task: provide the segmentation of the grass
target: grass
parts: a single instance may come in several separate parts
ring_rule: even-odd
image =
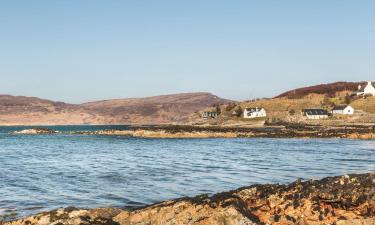
[[[368,97],[366,98],[361,98],[356,100],[351,103],[351,106],[356,110],[361,110],[366,112],[369,113],[375,114],[375,97]]]
[[[282,98],[268,99],[264,99],[253,102],[247,102],[241,103],[241,108],[252,107],[264,107],[267,112],[267,117],[272,118],[282,118],[290,114],[288,113],[293,110],[295,114],[299,114],[305,108],[319,108],[322,106],[321,104],[325,96],[313,94],[300,99],[289,99],[284,97]]]
[[[247,124],[256,123],[262,121],[270,120],[296,122],[305,122],[322,124],[331,123],[364,123],[375,122],[375,97],[369,97],[365,98],[353,99],[350,105],[358,112],[352,116],[335,116],[326,120],[308,121],[302,115],[302,110],[306,108],[322,108],[330,111],[333,105],[338,105],[345,104],[345,96],[349,93],[344,91],[343,92],[339,92],[334,96],[330,97],[320,94],[311,94],[302,98],[294,99],[290,99],[285,97],[269,99],[262,99],[255,101],[248,101],[240,103],[233,107],[228,107],[229,111],[225,111],[226,105],[221,107],[222,113],[219,117],[209,123],[222,124],[230,123]],[[267,118],[244,119],[242,115],[238,117],[231,115],[236,106],[239,106],[243,109],[247,107],[263,107],[267,112]],[[290,112],[294,111],[294,113]]]

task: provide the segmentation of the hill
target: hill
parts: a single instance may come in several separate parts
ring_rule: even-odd
[[[230,102],[229,100],[223,99],[209,93],[187,93],[183,94],[165,95],[160,96],[141,98],[122,99],[102,101],[88,103],[81,105],[88,111],[96,115],[106,118],[105,124],[130,123],[146,124],[161,123],[172,123],[187,122],[191,114],[195,112],[211,106],[215,104],[224,104]]]
[[[307,87],[299,88],[285,92],[275,97],[276,98],[284,97],[291,98],[301,98],[310,94],[326,94],[332,96],[336,93],[338,92],[345,91],[350,91],[352,92],[357,90],[358,89],[358,85],[363,85],[367,83],[363,82],[334,82],[336,83],[323,84],[311,86]]]
[[[140,98],[118,99],[93,102],[81,104],[70,104],[62,102],[56,102],[48,100],[31,97],[4,95],[0,95],[0,125],[56,125],[79,124],[149,124],[172,123],[178,123],[187,122],[191,114],[195,112],[211,106],[215,104],[223,104],[231,101],[223,99],[209,93],[185,93],[183,94],[177,94]]]

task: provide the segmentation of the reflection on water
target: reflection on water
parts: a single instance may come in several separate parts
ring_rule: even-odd
[[[20,129],[16,127],[2,127],[0,131],[0,215],[7,215],[17,213],[17,217],[65,206],[88,207],[110,206],[125,207],[136,207],[168,199],[205,193],[215,193],[257,183],[286,183],[301,178],[308,179],[350,173],[361,173],[375,170],[375,141],[368,141],[333,139],[191,139],[146,139],[122,137],[71,135],[22,136],[8,135],[9,131]],[[58,127],[53,129],[70,130],[102,129],[102,127],[76,127]]]

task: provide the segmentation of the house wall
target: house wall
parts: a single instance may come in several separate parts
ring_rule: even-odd
[[[344,114],[344,110],[333,110],[332,113],[335,114]]]
[[[328,118],[328,115],[311,115],[307,114],[306,117],[309,119],[323,119]]]
[[[254,112],[249,114],[247,110],[244,110],[244,118],[253,118],[266,117],[266,111],[263,109],[258,112]]]
[[[350,107],[348,107],[344,109],[344,114],[350,115],[354,114],[354,108]]]
[[[332,113],[335,114],[339,114],[350,115],[354,114],[354,108],[353,108],[350,106],[347,107],[343,110],[333,110]]]
[[[219,115],[217,113],[209,112],[204,112],[203,114],[202,112],[202,117],[205,119],[211,118],[215,118]]]
[[[364,92],[357,92],[357,95],[371,95],[375,96],[375,88],[372,84],[371,82],[368,82],[366,86],[363,91]]]
[[[370,84],[369,84],[365,87],[364,92],[364,94],[370,94],[374,96],[375,96],[375,88]]]

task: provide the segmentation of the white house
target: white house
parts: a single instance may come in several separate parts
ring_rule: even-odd
[[[351,115],[354,113],[354,108],[349,105],[341,105],[339,106],[335,106],[332,110],[332,114],[336,114]]]
[[[370,81],[368,81],[367,85],[364,86],[360,85],[359,85],[357,93],[357,95],[370,95],[375,96],[375,83]]]
[[[219,114],[218,112],[212,111],[206,111],[202,113],[202,118],[206,119],[211,118],[216,118]]]
[[[266,110],[264,108],[260,108],[256,107],[257,108],[245,108],[244,111],[243,116],[244,114],[244,118],[253,118],[266,117]]]
[[[323,119],[328,118],[329,115],[327,110],[321,109],[304,109],[303,111],[303,115],[307,117],[309,119]]]

